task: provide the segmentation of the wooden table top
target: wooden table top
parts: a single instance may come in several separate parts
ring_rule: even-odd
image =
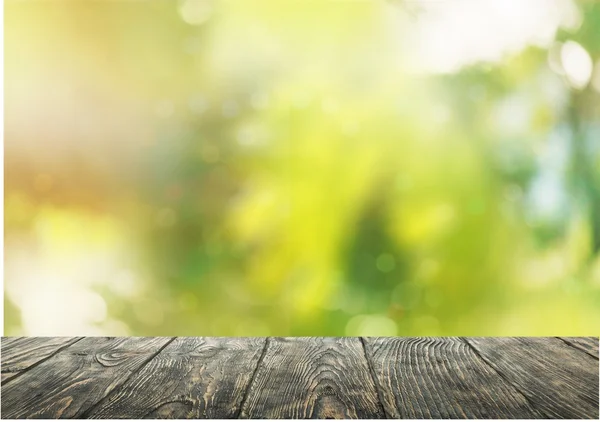
[[[166,338],[120,337],[33,337],[13,338],[3,337],[1,342],[2,418],[131,418],[284,418],[288,419],[305,418],[418,418],[554,418],[597,419],[599,415],[599,338],[441,338],[271,337],[267,338],[187,337]]]

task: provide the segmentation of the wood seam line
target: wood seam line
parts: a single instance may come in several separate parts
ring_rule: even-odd
[[[52,353],[46,357],[35,362],[31,365],[21,371],[17,373],[13,376],[1,382],[1,385],[4,386],[28,372],[42,363],[50,359],[65,349],[82,340],[85,337],[78,337],[72,341],[62,346],[57,349]]]
[[[136,369],[130,373],[128,377],[124,380],[106,395],[99,400],[88,408],[78,415],[76,415],[72,418],[81,419],[88,419],[90,414],[101,404],[103,403],[116,393],[135,375],[159,354],[170,344],[178,337],[171,337],[164,345],[160,347],[158,351],[154,353],[147,359]]]
[[[590,353],[586,350],[575,344],[569,341],[564,338],[560,337],[554,337],[559,340],[560,340],[566,344],[577,350],[586,354],[597,360],[600,358]]]
[[[377,395],[379,407],[386,419],[391,419],[391,417],[388,413],[384,405],[383,406],[382,394],[380,390],[380,386],[375,375],[375,371],[367,349],[366,339],[363,337],[359,337],[360,341],[362,345],[363,351],[367,364]]]
[[[14,345],[14,343],[18,343],[19,341],[17,340],[23,340],[27,338],[28,337],[1,337],[1,340],[0,349],[3,350],[7,347]]]
[[[493,365],[469,342],[467,338],[459,337],[459,339],[467,345],[475,354],[482,361],[501,377],[506,383],[514,388],[526,401],[533,410],[541,415],[545,419],[552,419],[556,417],[548,414],[542,409],[538,408],[523,391],[521,391],[520,387],[511,381],[501,372]]]
[[[233,417],[233,419],[239,419],[242,413],[244,407],[248,399],[249,393],[255,380],[255,378],[262,363],[266,354],[270,341],[270,337],[266,337],[264,344],[263,349],[259,358],[255,369],[251,377],[245,390],[237,412]]]

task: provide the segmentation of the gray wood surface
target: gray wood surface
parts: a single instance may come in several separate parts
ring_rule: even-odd
[[[202,337],[164,338],[2,338],[1,358],[3,378],[1,416],[5,419],[36,418],[108,418],[112,419],[171,418],[347,418],[484,418],[488,419],[547,418],[598,419],[598,338],[528,338],[219,338]]]
[[[8,345],[17,340],[21,340],[24,338],[22,337],[2,337],[1,342],[2,348],[3,348]]]
[[[66,418],[78,418],[88,409],[129,378],[134,371],[151,359],[169,342],[169,338],[100,338],[90,337],[81,340],[13,380],[6,383],[2,388],[2,418],[16,419],[21,418],[41,418],[45,419]]]
[[[599,358],[599,337],[561,337],[561,340],[589,354],[594,357]]]
[[[307,418],[369,418],[373,419],[386,417],[379,402],[375,386],[371,376],[360,339],[356,338],[271,338],[267,350],[246,398],[241,414],[241,418],[284,418],[288,419]]]
[[[79,340],[79,338],[65,337],[34,337],[30,338],[3,338],[1,342],[1,349],[2,375],[1,373],[2,384],[13,378],[25,370],[45,360],[72,344]]]
[[[89,418],[173,418],[177,419],[196,418],[210,418],[227,419],[235,417],[239,412],[241,402],[265,345],[265,338],[178,338],[139,371],[116,392],[103,401],[89,414]]]
[[[537,418],[544,416],[532,407],[524,396],[476,355],[466,343],[456,338],[377,338],[367,340],[368,355],[372,360],[376,379],[384,407],[391,417],[416,419],[429,418],[443,419],[452,418]]]
[[[573,353],[573,348],[557,338],[534,338],[470,338],[466,339],[488,364],[526,396],[530,402],[548,418],[568,418],[572,419],[587,418],[598,419],[599,394],[599,377],[598,360],[584,353]]]

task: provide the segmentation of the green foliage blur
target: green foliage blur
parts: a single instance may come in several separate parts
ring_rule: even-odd
[[[382,335],[599,335],[600,314],[600,2],[567,0],[410,2],[396,1],[271,0],[5,1],[5,335],[377,336]]]

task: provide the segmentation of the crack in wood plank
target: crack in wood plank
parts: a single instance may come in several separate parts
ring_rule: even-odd
[[[599,358],[598,352],[599,346],[599,342],[598,338],[589,338],[595,340],[595,349],[594,347],[595,354],[591,352],[589,347],[587,343],[582,343],[582,339],[578,338],[573,338],[557,337],[557,339],[562,341],[572,347],[587,354],[588,355],[598,360]]]
[[[567,418],[571,419],[598,418],[598,393],[599,373],[597,360],[588,355],[575,350],[568,345],[554,338],[522,337],[507,337],[501,338],[491,337],[475,338],[466,339],[480,354],[492,366],[523,393],[535,407],[549,418]]]
[[[239,419],[247,400],[249,391],[253,384],[255,380],[256,375],[259,369],[259,368],[263,361],[269,345],[270,337],[265,338],[265,343],[263,349],[253,373],[246,389],[245,389],[244,393],[238,412],[236,412],[235,419]]]
[[[85,415],[90,418],[132,419],[145,418],[208,418],[229,419],[235,417],[241,407],[241,401],[266,343],[265,338],[192,338],[180,337],[162,351],[150,362],[129,379],[116,391]]]
[[[529,397],[521,390],[518,384],[516,384],[509,379],[485,358],[481,354],[473,345],[469,343],[468,339],[461,337],[460,340],[464,342],[474,353],[482,362],[489,366],[489,368],[495,372],[509,384],[512,385],[515,390],[519,392],[526,401],[534,408],[536,408],[535,404],[531,401]],[[542,410],[537,410],[541,413],[547,418],[551,417]]]
[[[116,387],[94,404],[81,414],[80,419],[87,419],[91,413],[112,395],[116,394],[119,389],[130,379],[151,361],[160,353],[170,344],[178,337],[173,337],[161,347],[138,367],[139,368],[133,370],[130,374],[120,385]],[[104,365],[98,358],[98,355],[95,355],[95,358],[98,363],[106,368],[110,368],[111,366]]]
[[[26,356],[31,353],[37,348],[22,350],[20,350],[21,356],[10,357],[9,355],[8,361],[12,363],[11,371],[8,371],[4,366],[6,361],[3,357],[2,362],[2,374],[6,374],[15,373],[12,376],[6,375],[2,377],[1,385],[4,386],[41,364],[50,359],[62,351],[68,348],[84,338],[85,337],[75,337],[62,346],[60,346],[47,355],[42,354],[40,359]],[[23,346],[17,341],[20,339],[15,339],[7,346],[8,352],[13,350]],[[28,364],[26,359],[31,359],[35,359],[32,363]],[[28,365],[22,368],[19,366],[24,364]],[[42,347],[48,347],[42,344]],[[30,338],[22,338],[26,340]],[[49,338],[51,341],[53,338]]]
[[[207,337],[140,338],[75,338],[55,351],[53,340],[13,339],[2,349],[11,350],[14,360],[2,361],[3,375],[19,369],[18,362],[35,362],[2,387],[2,418],[130,418],[220,418],[371,418],[478,418],[495,419],[524,418],[598,418],[598,359],[595,355],[597,340],[590,338],[451,338],[295,337],[243,338]],[[37,359],[38,348],[44,358]]]
[[[544,417],[534,409],[520,393],[498,376],[498,374],[475,356],[469,347],[457,338],[440,338],[422,337],[404,338],[394,337],[392,338],[365,338],[370,352],[376,378],[382,392],[382,401],[387,413],[393,418],[421,419],[426,418],[444,419],[481,418],[489,419],[524,418],[528,419]]]
[[[382,412],[388,420],[391,417],[383,405],[381,388],[379,384],[375,375],[372,359],[368,352],[367,347],[368,347],[366,341],[364,337],[360,337],[361,344],[362,344],[365,357],[369,370],[372,379],[375,386],[380,407]]]
[[[86,337],[28,371],[17,379],[2,387],[2,417],[11,419],[30,418],[39,418],[50,419],[59,417],[76,418],[127,379],[133,371],[165,344],[169,340],[164,338],[120,338],[110,339],[94,337]],[[95,361],[95,353],[122,353],[124,357],[119,366],[106,368]],[[68,407],[64,408],[61,404],[68,403]],[[80,352],[87,352],[83,357]]]
[[[252,385],[249,389],[247,399],[240,415],[241,418],[283,418],[287,419],[308,418],[341,418],[346,419],[363,418],[378,419],[386,417],[380,408],[375,385],[370,375],[362,346],[359,339],[355,337],[326,338],[304,337],[271,338],[269,347]]]

